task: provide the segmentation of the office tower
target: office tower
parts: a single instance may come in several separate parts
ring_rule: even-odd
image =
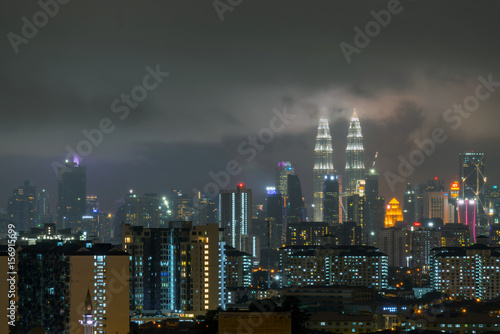
[[[179,221],[193,221],[194,216],[193,199],[192,197],[184,193],[180,190],[174,189],[172,192],[171,202],[172,204],[172,220]]]
[[[303,223],[291,224],[288,227],[287,245],[319,245],[321,241],[323,236],[331,234],[332,230],[332,226],[330,224],[323,222],[301,222]]]
[[[437,218],[442,219],[444,225],[449,223],[449,214],[448,193],[441,191],[425,191],[423,198],[423,212],[424,218],[430,218],[432,219]]]
[[[436,177],[433,179],[428,180],[426,186],[425,191],[428,192],[441,192],[445,191],[444,183],[442,179],[440,179],[437,177]]]
[[[366,197],[356,194],[347,197],[347,217],[348,221],[356,222],[354,223],[361,228],[362,233],[366,232],[366,225],[365,217],[367,212],[366,209]]]
[[[407,188],[404,194],[403,211],[403,218],[405,222],[413,222],[415,215],[414,194],[412,187],[410,183],[407,183]]]
[[[476,228],[477,212],[476,201],[473,199],[458,199],[458,223],[464,225],[468,227],[470,234],[470,242],[475,244],[476,240]]]
[[[58,168],[58,201],[57,205],[58,223],[66,227],[72,227],[85,216],[86,206],[86,168],[82,166],[77,162],[71,162],[67,160],[64,166]]]
[[[241,251],[245,251],[254,254],[251,251],[251,246],[248,240],[250,236],[248,231],[251,231],[252,205],[252,193],[250,189],[246,189],[243,183],[240,183],[236,188],[236,190],[221,190],[219,193],[219,226],[224,229],[226,244]]]
[[[415,216],[413,220],[416,222],[421,220],[424,216],[423,207],[423,198],[426,185],[422,184],[415,184],[414,189],[414,200],[415,206],[414,213],[415,211]]]
[[[226,299],[226,268],[225,245],[222,232],[216,224],[193,227],[191,222],[178,221],[169,223],[167,228],[146,228],[139,226],[122,225],[122,242],[125,249],[132,257],[130,277],[130,309],[140,311],[144,310],[173,313],[177,315],[182,314],[186,316],[205,314],[207,310],[214,310],[220,307],[225,308]]]
[[[385,217],[385,228],[393,227],[396,223],[396,222],[403,221],[403,215],[399,205],[399,201],[397,201],[395,197],[389,203],[387,206]]]
[[[116,217],[115,219],[119,224],[124,223],[136,226],[153,227],[159,227],[159,201],[156,193],[151,193],[142,195],[134,193],[132,190],[124,196],[124,201],[117,210]]]
[[[496,247],[500,247],[500,224],[494,224],[490,226],[489,237],[489,242],[491,246]]]
[[[435,248],[443,246],[442,237],[442,231],[436,228],[432,228],[417,226],[421,223],[416,222],[409,232],[409,250],[408,254],[409,258],[409,267],[416,268],[423,268],[425,272],[428,272],[431,261],[431,250]]]
[[[484,195],[486,179],[485,172],[485,153],[468,152],[466,153],[460,153],[460,164],[459,168],[460,184],[460,198],[465,199],[472,199],[476,200],[478,213],[481,214],[485,212],[485,200]]]
[[[7,219],[16,226],[16,231],[24,231],[28,230],[32,227],[35,227],[35,223],[37,220],[37,213],[36,208],[37,204],[36,199],[37,198],[36,191],[36,186],[30,185],[30,181],[24,181],[23,185],[13,190],[13,194],[8,197],[7,214]]]
[[[431,287],[440,292],[445,293],[454,299],[459,298],[477,300],[488,300],[497,298],[500,294],[500,258],[498,248],[490,247],[480,244],[467,247],[439,248],[433,250],[433,262],[431,268]]]
[[[66,243],[58,246],[56,242],[38,244],[33,246],[25,246],[18,252],[18,274],[17,278],[18,300],[17,304],[19,317],[16,323],[20,333],[26,333],[39,325],[49,333],[82,333],[82,328],[79,322],[86,313],[85,303],[89,289],[92,289],[93,301],[92,315],[95,322],[94,333],[129,333],[129,255],[116,247],[109,244],[95,244],[82,242]]]
[[[347,196],[349,196],[357,193],[357,180],[364,180],[365,172],[363,139],[360,122],[355,108],[350,123],[348,131],[346,154],[345,183],[345,192]]]
[[[404,267],[409,266],[409,245],[410,237],[409,232],[406,228],[392,227],[379,230],[378,245],[381,252],[388,255],[389,266]]]
[[[377,237],[376,235],[380,229],[384,227],[385,211],[385,199],[379,196],[379,175],[376,169],[373,166],[365,175],[365,186],[366,208],[367,212],[365,220],[366,220],[366,227],[363,235],[364,241],[367,245],[372,245],[376,243]]]
[[[266,215],[265,222],[266,226],[265,235],[264,239],[261,239],[262,247],[268,249],[276,249],[280,247],[283,243],[283,198],[280,193],[272,193],[267,196],[266,202]]]
[[[99,213],[99,208],[98,197],[95,195],[88,195],[86,198],[86,215],[88,216],[92,216],[97,215],[98,211]]]
[[[362,226],[358,225],[356,221],[347,221],[340,224],[334,225],[331,229],[332,233],[335,237],[339,244],[345,246],[351,246],[362,245]]]
[[[323,197],[324,175],[333,175],[335,172],[333,162],[333,149],[332,140],[330,132],[328,120],[322,117],[319,121],[315,145],[314,154],[313,183],[313,217],[314,221],[319,222],[323,221]]]
[[[294,223],[302,222],[304,215],[304,204],[302,194],[301,184],[298,175],[293,175],[289,174],[287,177],[287,190],[288,188],[286,208],[287,224]]]
[[[280,194],[282,194],[282,196],[287,196],[288,175],[294,175],[294,170],[291,164],[291,162],[283,161],[278,163],[278,167],[276,168],[275,181],[276,192]]]
[[[49,215],[50,213],[50,200],[48,192],[44,189],[42,189],[42,191],[38,193],[37,198],[37,208],[36,210],[38,223],[40,221],[40,217],[43,215]]]
[[[340,223],[339,206],[340,208],[339,185],[338,179],[336,175],[326,175],[324,183],[324,222],[332,224]]]

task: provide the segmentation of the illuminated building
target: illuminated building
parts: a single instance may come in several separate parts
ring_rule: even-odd
[[[233,249],[226,249],[226,257],[227,261],[226,268],[227,281],[226,284],[227,288],[250,287],[252,283],[252,257],[250,254]]]
[[[432,286],[436,291],[445,293],[454,298],[474,299],[485,300],[497,298],[500,294],[500,249],[486,246],[487,245],[477,244],[472,246],[466,247],[437,248],[433,250],[433,258],[431,270],[431,274]]]
[[[365,172],[363,139],[361,127],[359,119],[355,108],[350,121],[348,132],[346,153],[345,182],[345,192],[347,196],[358,194],[358,189],[357,184],[358,180],[364,180]]]
[[[414,187],[414,202],[415,206],[414,210],[415,214],[413,221],[419,221],[424,217],[423,208],[423,198],[426,185],[422,184],[415,184]]]
[[[425,218],[438,218],[442,219],[444,224],[449,224],[449,214],[448,193],[441,191],[425,191],[423,198],[423,214]]]
[[[500,247],[500,224],[494,224],[490,226],[489,241],[491,246],[493,246]]]
[[[403,220],[406,222],[413,222],[415,217],[415,210],[414,195],[414,191],[413,191],[410,183],[407,183],[407,188],[404,194],[403,209]]]
[[[79,240],[84,241],[86,240],[86,234],[80,231],[78,232],[72,232],[72,229],[70,228],[56,230],[56,223],[47,223],[41,228],[37,227],[35,228],[31,228],[30,231],[25,231],[19,232],[17,242],[21,245],[34,245],[38,242],[48,241],[49,240],[60,241],[64,243],[68,242],[79,241]]]
[[[347,217],[348,221],[356,222],[356,225],[360,227],[362,233],[366,232],[366,222],[365,218],[366,212],[366,197],[356,194],[347,197]]]
[[[87,295],[85,301],[84,309],[85,313],[83,315],[83,320],[79,320],[79,322],[84,328],[84,334],[93,334],[93,329],[97,322],[93,320],[93,314],[92,309],[93,311],[91,295],[89,290],[87,290]]]
[[[96,215],[99,211],[99,207],[98,198],[96,195],[87,195],[86,200],[86,215],[88,216],[92,216]]]
[[[280,249],[280,256],[281,276],[280,283],[282,287],[305,286],[311,285],[330,286],[335,285],[358,286],[364,286],[379,289],[387,288],[388,263],[387,255],[379,252],[377,248],[368,246],[336,246],[330,245],[325,247],[312,246],[294,247],[288,246]]]
[[[330,224],[322,222],[304,222],[300,223],[292,224],[288,225],[287,245],[319,245],[322,236],[326,235],[331,233],[332,226]]]
[[[58,200],[57,205],[58,223],[62,225],[63,228],[72,227],[85,216],[86,208],[86,168],[80,165],[76,158],[74,162],[66,161],[65,165],[61,167],[58,167]]]
[[[175,314],[194,315],[205,314],[207,310],[213,310],[220,306],[224,309],[226,302],[226,266],[225,245],[222,231],[218,228],[218,224],[211,224],[203,226],[192,226],[192,222],[170,222],[167,228],[146,228],[139,226],[122,225],[122,240],[125,250],[131,255],[130,288],[130,310],[137,312],[150,311]]]
[[[362,245],[362,226],[358,225],[356,221],[347,221],[340,224],[334,225],[331,230],[336,237],[340,245],[351,246]]]
[[[485,209],[485,205],[484,190],[486,182],[485,169],[485,153],[468,152],[466,153],[460,153],[460,164],[459,168],[460,174],[460,198],[474,199],[476,201],[478,213],[484,213]]]
[[[44,189],[42,189],[42,191],[38,193],[37,200],[37,206],[36,213],[38,218],[37,221],[40,225],[42,219],[50,214],[50,200],[48,192]]]
[[[460,193],[460,188],[459,183],[460,182],[456,181],[452,183],[450,190],[450,197],[456,199],[458,198]]]
[[[313,221],[320,222],[324,221],[323,212],[323,197],[324,177],[328,175],[334,175],[335,172],[333,162],[333,151],[332,138],[330,132],[328,120],[325,118],[320,118],[317,133],[314,152],[313,184]]]
[[[36,227],[35,223],[37,219],[36,186],[30,185],[30,181],[24,181],[23,185],[13,190],[13,195],[8,197],[7,214],[7,219],[15,225],[16,231],[26,231],[33,227]]]
[[[136,194],[131,190],[125,196],[123,204],[119,206],[116,215],[115,220],[121,223],[130,224],[134,226],[140,226],[152,228],[159,227],[160,222],[159,203],[158,197],[156,193],[144,194],[145,195]]]
[[[468,226],[456,223],[444,225],[441,229],[442,233],[442,247],[466,247],[470,245],[470,232]]]
[[[387,205],[385,217],[385,228],[393,227],[398,221],[402,221],[404,220],[402,210],[400,209],[399,202],[395,199],[397,198],[393,198],[389,203],[389,205]]]
[[[379,196],[379,174],[375,168],[371,168],[365,176],[365,188],[366,206],[365,229],[363,232],[363,239],[365,244],[370,245],[374,245],[377,239],[377,235],[380,229],[384,228],[385,210],[385,198]]]
[[[340,206],[339,187],[338,177],[335,175],[325,175],[324,186],[324,222],[332,224],[336,224],[340,223],[340,214],[339,210]]]
[[[92,318],[94,322],[93,334],[114,333],[129,333],[129,255],[118,248],[109,244],[75,243],[58,244],[53,242],[31,246],[25,246],[18,252],[18,312],[19,318],[16,325],[22,333],[27,333],[36,326],[40,326],[50,333],[82,333],[83,329],[79,322],[88,311],[85,307],[90,289],[92,297]]]
[[[288,192],[288,186],[287,188],[288,182],[288,175],[294,175],[294,170],[291,164],[292,163],[287,161],[283,161],[278,163],[278,167],[276,168],[275,181],[276,188],[276,192],[282,194],[282,196],[287,196]]]
[[[235,190],[221,190],[219,193],[219,226],[224,229],[226,244],[241,251],[248,252],[255,256],[256,255],[252,250],[252,249],[249,231],[251,231],[252,209],[252,192],[250,189],[246,189],[243,183],[240,183]]]
[[[204,194],[198,193],[197,200],[197,205],[194,209],[194,225],[202,225],[213,224],[218,223],[217,218],[217,204],[215,199],[210,198]],[[187,212],[190,209],[186,209],[186,215],[183,216],[187,219],[189,216]]]
[[[476,206],[477,204],[474,199],[458,199],[458,220],[459,224],[466,225],[470,232],[470,242],[475,244],[476,240],[476,224],[477,210]]]
[[[171,202],[172,204],[172,220],[179,221],[193,221],[194,216],[193,199],[192,197],[182,192],[181,190],[173,189],[172,192]]]

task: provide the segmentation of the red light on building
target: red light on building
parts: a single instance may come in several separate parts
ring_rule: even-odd
[[[244,185],[245,184],[241,183],[240,182],[239,187],[244,187]]]
[[[438,177],[433,178],[436,180],[438,180]]]
[[[414,221],[413,226],[421,226],[421,223],[419,222],[415,222]]]

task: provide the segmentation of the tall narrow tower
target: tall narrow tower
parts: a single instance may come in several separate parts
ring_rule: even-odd
[[[322,117],[319,122],[314,152],[313,186],[313,218],[315,222],[323,222],[323,192],[325,176],[332,175],[335,173],[333,162],[333,151],[332,138],[330,132],[328,120]]]
[[[365,175],[364,156],[363,138],[359,119],[355,108],[350,123],[348,132],[346,153],[345,184],[345,192],[347,197],[357,193],[357,180],[364,180]]]
[[[88,289],[87,294],[85,301],[85,312],[83,316],[83,320],[79,320],[80,324],[84,327],[84,334],[92,334],[95,323],[93,319],[92,308],[92,300],[90,295],[90,291]]]

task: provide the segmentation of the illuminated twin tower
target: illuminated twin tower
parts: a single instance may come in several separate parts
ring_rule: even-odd
[[[320,117],[316,140],[314,154],[313,183],[313,221],[320,222],[324,220],[323,207],[323,193],[324,181],[326,176],[332,176],[336,174],[333,162],[333,151],[332,138],[330,132],[328,120],[324,117]],[[359,181],[364,180],[365,175],[364,156],[363,140],[360,122],[355,109],[350,121],[347,140],[345,177],[343,193],[348,196],[358,193]]]

